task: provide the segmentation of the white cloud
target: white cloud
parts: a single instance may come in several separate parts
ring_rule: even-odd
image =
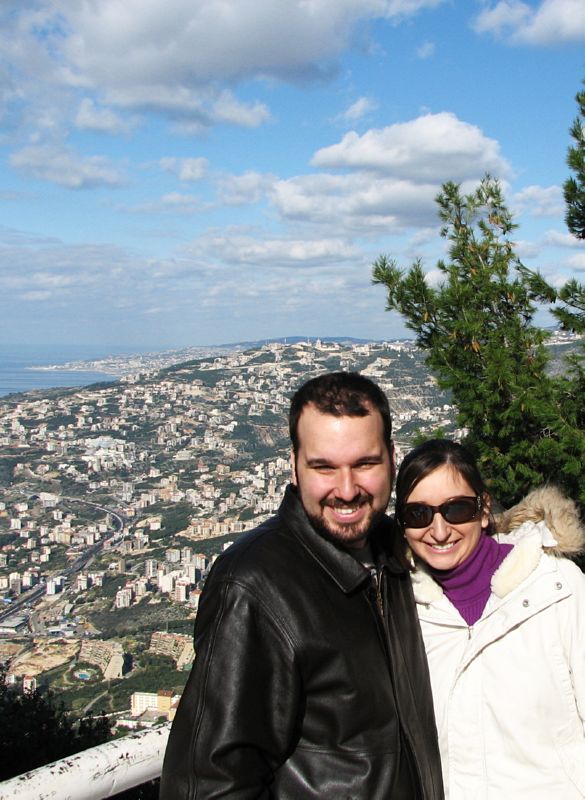
[[[490,33],[498,37],[507,39],[513,43],[537,45],[553,45],[568,42],[576,42],[585,41],[585,3],[581,0],[543,0],[536,8],[520,0],[501,0],[483,11],[475,20],[473,26],[478,33]]]
[[[568,232],[560,232],[555,230],[551,230],[546,233],[544,238],[544,242],[549,245],[572,249],[577,248],[579,249],[585,247],[584,242]]]
[[[0,303],[13,303],[16,296],[30,300],[72,304],[68,315],[74,316],[77,312],[81,321],[95,309],[103,309],[119,297],[126,297],[134,304],[139,303],[141,295],[148,293],[150,268],[129,252],[111,245],[73,245],[40,237],[32,237],[9,230],[6,236],[2,234],[0,268]]]
[[[160,160],[160,165],[162,169],[174,173],[181,181],[190,182],[197,182],[206,177],[208,166],[208,160],[202,157],[194,158],[187,158],[165,157]]]
[[[542,244],[538,242],[534,242],[522,240],[517,240],[514,244],[514,249],[520,260],[529,259],[533,259],[539,256],[542,252]]]
[[[97,107],[93,100],[89,98],[83,98],[79,106],[75,121],[76,127],[82,130],[90,130],[103,133],[114,134],[128,133],[136,123],[127,119],[123,119],[118,115],[109,109]]]
[[[50,272],[46,270],[38,270],[27,273],[22,273],[18,275],[5,275],[0,282],[4,290],[17,295],[24,300],[42,302],[56,298],[64,298],[77,290],[85,289],[95,283],[95,276],[81,272],[75,273],[71,272],[67,273]]]
[[[232,206],[245,205],[260,202],[272,188],[277,179],[272,175],[266,175],[251,171],[238,176],[221,176],[217,182],[217,189],[219,197],[222,203]]]
[[[172,120],[181,130],[199,133],[219,122],[254,128],[271,119],[268,107],[256,100],[244,101],[234,96],[235,86],[255,80],[280,80],[297,84],[326,79],[338,73],[340,56],[355,43],[354,32],[364,30],[362,23],[379,19],[396,21],[446,1],[442,0],[292,0],[198,0],[194,3],[183,0],[136,0],[72,3],[68,0],[37,0],[33,3],[10,3],[1,21],[0,46],[9,69],[5,74],[4,95],[16,101],[36,97],[38,109],[44,95],[47,115],[53,108],[58,116],[70,114],[66,105],[74,100],[55,96],[60,88],[91,94],[71,116],[80,128],[114,133],[125,132],[125,126],[111,108],[157,113]]]
[[[44,291],[34,290],[25,292],[20,295],[20,299],[29,302],[46,302],[53,299],[53,293],[49,291]]]
[[[196,197],[176,192],[172,192],[165,195],[161,198],[162,205],[173,211],[178,211],[182,213],[192,213],[200,209],[200,200]]]
[[[158,84],[126,86],[109,89],[106,93],[109,102],[122,108],[160,115],[172,121],[179,131],[185,134],[201,134],[214,124],[225,122],[254,129],[270,118],[269,110],[263,103],[257,102],[244,103],[238,100],[231,91],[224,89],[220,91],[214,87],[199,87],[194,89],[186,86]]]
[[[371,112],[378,108],[378,104],[372,98],[362,97],[350,105],[342,114],[338,115],[337,120],[346,123],[352,123],[359,120]]]
[[[169,214],[191,215],[199,213],[206,207],[200,198],[193,195],[176,192],[171,192],[164,195],[159,199],[155,201],[141,203],[127,209],[130,213]]]
[[[417,48],[416,52],[417,58],[422,60],[426,60],[432,57],[435,53],[435,43],[428,41],[426,41]]]
[[[267,108],[263,103],[257,102],[246,104],[238,101],[231,92],[224,90],[220,94],[215,100],[212,106],[212,115],[215,122],[226,122],[249,128],[255,128],[259,126],[270,119],[270,114]]]
[[[230,80],[263,76],[279,77],[292,80],[322,73],[321,61],[337,57],[347,45],[354,25],[359,22],[379,18],[400,18],[441,4],[443,0],[294,0],[284,3],[278,0],[200,0],[196,3],[179,0],[152,0],[146,4],[141,0],[102,0],[98,3],[72,4],[67,0],[57,4],[71,32],[62,48],[76,74],[103,85],[156,83],[193,85],[211,80]]]
[[[562,191],[559,186],[541,187],[534,184],[523,189],[514,195],[512,201],[516,211],[519,213],[529,214],[536,217],[558,217],[563,215],[564,211],[564,204]]]
[[[43,180],[73,189],[81,189],[102,186],[116,187],[121,185],[123,181],[121,174],[106,158],[99,156],[81,156],[72,150],[52,145],[30,145],[12,154],[9,159],[12,167],[21,170],[38,179]]]
[[[445,274],[437,269],[431,269],[425,273],[425,282],[430,286],[434,288],[438,288],[445,280]]]
[[[339,169],[359,169],[422,182],[452,180],[459,181],[480,176],[486,172],[502,177],[509,173],[510,167],[500,153],[500,147],[496,141],[485,136],[478,127],[461,121],[453,113],[444,112],[436,114],[427,114],[406,123],[400,123],[381,129],[372,129],[361,136],[354,132],[347,133],[339,143],[317,151],[311,161],[314,166]]]
[[[359,235],[384,232],[389,234],[400,232],[410,226],[431,225],[436,219],[435,195],[440,188],[438,184],[416,184],[410,181],[359,173],[352,175],[310,175],[279,181],[275,184],[272,196],[273,203],[283,218],[311,225],[325,226]]]
[[[517,29],[525,24],[529,18],[531,13],[531,8],[525,3],[518,0],[503,0],[495,5],[487,8],[476,18],[473,24],[474,30],[479,33],[492,33],[498,36],[502,36],[510,29]]]
[[[318,239],[314,240],[287,238],[272,238],[268,237],[258,238],[234,233],[232,234],[209,234],[199,240],[197,246],[207,258],[222,261],[227,264],[249,265],[258,267],[287,268],[294,266],[312,269],[329,265],[337,268],[344,264],[353,263],[363,258],[361,250],[342,239]]]
[[[567,260],[568,265],[573,269],[577,271],[585,271],[585,251],[572,256]]]

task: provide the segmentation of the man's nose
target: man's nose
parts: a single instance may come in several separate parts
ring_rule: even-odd
[[[337,491],[337,496],[344,501],[350,501],[354,499],[356,495],[360,494],[360,490],[356,483],[355,477],[351,468],[350,468],[340,470],[336,489]]]

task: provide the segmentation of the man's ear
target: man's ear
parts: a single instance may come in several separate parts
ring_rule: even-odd
[[[391,439],[389,446],[390,463],[391,477],[391,485],[393,488],[395,482],[396,474],[396,453],[394,443]]]
[[[294,449],[291,449],[290,457],[291,471],[291,482],[293,485],[297,485],[296,463],[296,459]]]

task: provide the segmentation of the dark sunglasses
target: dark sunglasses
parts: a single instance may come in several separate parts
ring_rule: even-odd
[[[399,519],[405,527],[416,528],[426,527],[431,524],[436,513],[440,513],[443,518],[450,524],[461,524],[469,522],[477,518],[482,508],[481,496],[474,497],[459,497],[445,502],[438,506],[434,506],[423,503],[414,502],[403,505],[399,512]]]

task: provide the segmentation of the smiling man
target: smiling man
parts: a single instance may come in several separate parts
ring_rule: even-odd
[[[289,420],[292,449],[293,479],[274,518],[239,538],[215,563],[202,594],[195,629],[196,659],[171,731],[161,779],[161,800],[188,800],[216,798],[308,800],[441,800],[443,792],[427,665],[406,565],[399,558],[392,521],[385,514],[392,488],[394,465],[390,412],[385,395],[375,383],[357,373],[326,373],[302,385],[292,399]]]

